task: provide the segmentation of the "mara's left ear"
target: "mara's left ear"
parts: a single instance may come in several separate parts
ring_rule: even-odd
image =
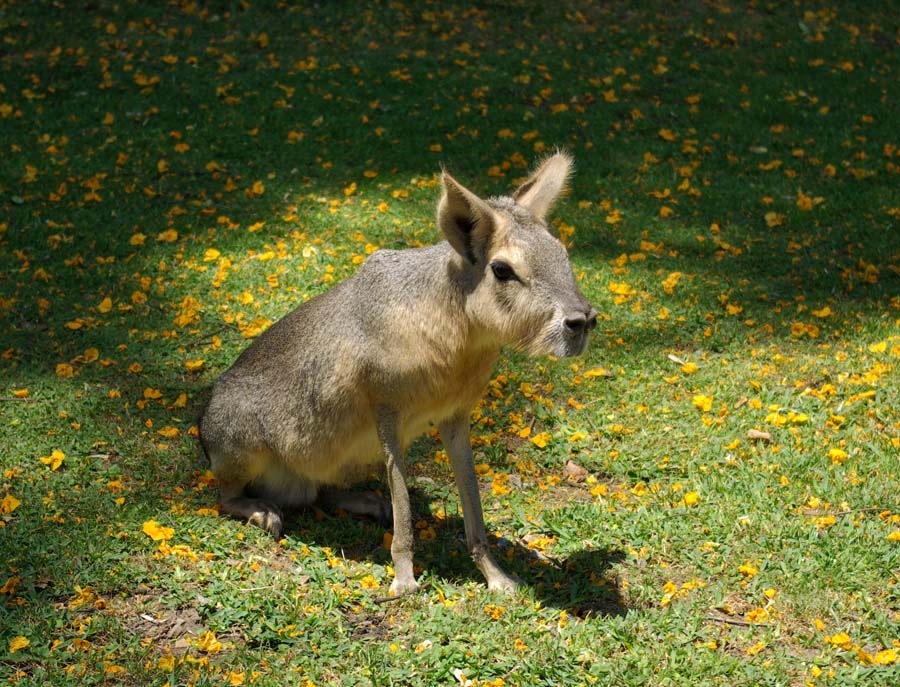
[[[496,227],[495,215],[488,203],[462,185],[444,169],[441,178],[442,194],[438,205],[437,216],[439,228],[451,246],[471,264],[475,264],[484,258]]]
[[[515,202],[528,210],[540,221],[546,222],[547,215],[566,187],[573,168],[572,158],[566,153],[562,152],[557,153],[545,159],[531,175],[528,180],[519,187],[513,195]]]

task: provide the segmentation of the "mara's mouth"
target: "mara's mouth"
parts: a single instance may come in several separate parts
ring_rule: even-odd
[[[557,319],[550,322],[535,336],[529,337],[515,348],[527,351],[528,355],[536,357],[547,355],[552,355],[558,358],[576,357],[582,354],[587,348],[592,328],[584,328],[574,332],[567,328],[562,320]]]
[[[587,348],[590,337],[590,332],[585,331],[581,333],[569,336],[563,336],[561,341],[557,344],[557,350],[552,354],[562,358],[580,356]]]

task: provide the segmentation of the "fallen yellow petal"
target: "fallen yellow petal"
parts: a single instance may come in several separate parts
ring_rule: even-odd
[[[10,641],[8,651],[11,654],[15,653],[30,646],[30,641],[26,637],[19,635],[20,636],[13,637]]]
[[[143,532],[153,540],[155,541],[170,540],[174,535],[174,529],[168,527],[162,526],[153,520],[150,520],[143,523]]]

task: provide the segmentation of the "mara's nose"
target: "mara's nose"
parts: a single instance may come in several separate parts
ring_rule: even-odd
[[[572,312],[565,318],[564,323],[567,333],[573,336],[589,332],[595,328],[597,323],[597,312],[592,308],[587,312]]]

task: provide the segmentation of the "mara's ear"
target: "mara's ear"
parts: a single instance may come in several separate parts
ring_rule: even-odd
[[[515,202],[528,210],[541,221],[545,222],[548,214],[559,197],[565,189],[573,167],[573,160],[567,153],[558,152],[544,160],[525,182],[517,189],[513,195]]]
[[[437,212],[438,225],[443,235],[455,250],[472,264],[484,257],[496,224],[494,212],[486,202],[464,187],[444,170],[441,179],[442,193]]]

